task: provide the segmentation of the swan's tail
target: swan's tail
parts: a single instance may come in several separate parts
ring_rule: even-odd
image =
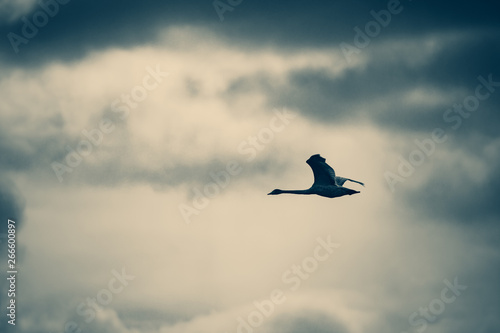
[[[360,193],[360,191],[358,191],[351,189],[346,189],[347,191],[347,195],[350,195]]]

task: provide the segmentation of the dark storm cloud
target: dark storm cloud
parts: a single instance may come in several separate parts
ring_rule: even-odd
[[[425,162],[424,166],[415,168],[414,174],[427,171],[420,170],[430,166],[429,173],[426,179],[416,187],[412,188],[401,184],[397,184],[399,193],[397,197],[405,206],[414,211],[428,216],[428,218],[473,226],[497,224],[500,217],[500,208],[497,201],[500,196],[500,176],[498,172],[500,162],[498,153],[500,136],[498,132],[500,96],[500,89],[497,94],[483,104],[468,119],[463,119],[460,127],[455,130],[443,122],[435,124],[446,131],[447,142],[436,144],[436,149]],[[410,147],[400,155],[408,160],[410,153],[419,149],[412,142]],[[461,155],[462,159],[449,158],[443,159],[448,153],[452,156]],[[420,140],[427,140],[431,137],[430,132]],[[478,164],[478,168],[471,167],[469,163]],[[497,234],[495,242],[499,243]]]
[[[426,162],[432,165],[428,179],[422,184],[399,197],[406,202],[408,207],[417,211],[427,213],[430,217],[476,225],[494,223],[500,216],[497,199],[500,195],[500,178],[497,171],[500,166],[498,155],[490,153],[492,149],[498,149],[497,141],[500,137],[498,130],[500,102],[500,66],[497,60],[500,56],[499,39],[493,36],[485,36],[485,38],[472,40],[442,53],[427,64],[424,72],[426,84],[442,90],[451,89],[461,89],[461,93],[451,98],[449,102],[427,113],[420,110],[411,113],[413,121],[401,122],[396,126],[401,130],[419,130],[420,135],[429,138],[433,128],[442,128],[448,137],[446,143],[437,144],[436,152]],[[459,116],[456,112],[452,122],[444,114],[457,105],[463,105],[468,96],[475,96],[475,90],[481,82],[477,76],[481,76],[487,81],[493,81],[489,96],[484,100],[480,101],[475,111],[465,112],[465,116]],[[461,153],[468,159],[484,166],[486,171],[480,169],[476,171],[465,168],[457,161],[444,161],[438,156],[447,152]],[[381,116],[386,119],[379,124],[396,124],[390,117],[390,111]],[[478,177],[471,177],[471,172],[481,173],[485,180],[479,183],[473,180]],[[410,151],[401,152],[407,159]],[[423,122],[421,121],[430,114],[434,115]],[[414,124],[422,124],[418,129]],[[416,149],[412,142],[411,149]],[[486,87],[481,90],[486,93]]]
[[[437,162],[431,161],[433,167],[430,176],[421,186],[405,193],[404,199],[412,209],[429,215],[429,217],[462,223],[467,225],[488,224],[497,224],[500,217],[500,208],[498,201],[500,194],[500,176],[498,172],[500,165],[499,160],[490,160],[479,154],[475,155],[471,153],[469,157],[488,164],[489,169],[484,177],[484,181],[478,183],[472,180],[469,174],[471,171],[464,170],[461,166],[446,162]],[[475,172],[483,172],[479,170]]]
[[[188,5],[180,1],[159,1],[147,0],[142,2],[132,1],[112,1],[104,3],[96,1],[82,1],[74,0],[60,6],[56,14],[50,18],[47,24],[39,29],[27,44],[20,44],[18,53],[14,52],[7,37],[2,39],[2,57],[7,59],[14,63],[36,63],[53,59],[69,60],[83,57],[87,51],[103,49],[110,47],[130,47],[151,42],[155,40],[157,29],[161,26],[166,26],[182,23],[182,18],[189,18],[190,22],[195,23],[203,10],[208,11],[211,7],[209,2]],[[24,22],[20,19],[9,24],[4,24],[1,29],[0,35],[6,36],[10,31],[21,35]],[[43,10],[38,4],[27,17],[31,21],[34,14]]]
[[[271,104],[287,103],[290,107],[296,107],[301,110],[304,115],[321,122],[328,121],[334,123],[341,121],[352,122],[358,122],[360,118],[369,119],[384,126],[397,127],[409,127],[413,129],[423,129],[430,123],[435,123],[438,119],[437,113],[429,112],[428,107],[408,105],[401,99],[402,95],[410,89],[417,88],[419,84],[407,78],[418,76],[417,71],[408,68],[400,67],[396,69],[389,65],[371,66],[365,70],[349,70],[340,79],[334,79],[319,71],[304,71],[292,73],[290,77],[290,86],[270,95]],[[375,105],[383,100],[383,109],[376,110]]]
[[[491,73],[495,82],[500,81],[500,64],[496,59],[500,58],[500,35],[479,34],[449,43],[419,65],[411,62],[412,53],[392,54],[389,58],[388,51],[374,49],[365,67],[348,69],[337,78],[328,73],[328,68],[320,69],[301,69],[289,73],[285,84],[280,84],[267,73],[256,73],[251,76],[239,78],[230,83],[223,96],[229,100],[243,94],[256,91],[264,93],[267,97],[269,106],[276,105],[287,105],[292,108],[297,108],[306,116],[321,122],[358,121],[360,117],[374,122],[389,129],[401,131],[430,131],[436,127],[451,126],[444,123],[443,114],[456,103],[462,103],[466,95],[460,95],[457,91],[465,91],[472,95],[479,82],[477,76],[483,76],[486,80]],[[449,95],[445,100],[430,104],[425,100],[414,101],[410,104],[405,98],[405,94],[417,89],[425,89],[426,92]],[[487,101],[483,102],[481,108],[486,109],[498,104],[498,95],[492,94]],[[487,126],[493,122],[489,116],[474,119],[476,123],[482,119],[481,124],[476,124],[478,131],[482,131],[482,125]],[[498,119],[498,112],[490,115]]]
[[[468,87],[471,79],[475,79],[480,74],[493,73],[500,77],[500,65],[498,59],[500,55],[500,29],[493,31],[463,31],[464,35],[467,37],[464,42],[455,42],[442,50],[437,56],[432,58],[426,66],[425,74],[441,85],[455,85]]]
[[[58,12],[29,39],[27,44],[19,44],[19,53],[15,53],[7,35],[12,32],[22,36],[23,18],[0,24],[1,45],[0,58],[7,63],[28,65],[58,59],[67,60],[80,58],[89,51],[112,47],[129,47],[154,42],[159,28],[183,25],[204,27],[213,31],[222,38],[227,38],[233,43],[257,46],[265,44],[294,48],[313,46],[336,46],[341,42],[352,43],[355,34],[353,27],[358,26],[364,29],[364,25],[374,19],[369,12],[387,9],[388,1],[319,1],[315,2],[291,1],[287,2],[243,1],[232,10],[224,13],[224,22],[220,21],[211,1],[164,1],[150,0],[141,2],[133,1],[110,1],[106,2],[73,0],[59,6]],[[376,40],[399,35],[405,37],[443,30],[464,29],[495,29],[500,25],[495,14],[499,5],[493,1],[486,1],[479,4],[470,1],[456,2],[449,1],[430,4],[419,1],[400,1],[402,11],[391,18],[391,22],[380,34]],[[34,15],[44,9],[38,4],[25,17],[32,22]]]

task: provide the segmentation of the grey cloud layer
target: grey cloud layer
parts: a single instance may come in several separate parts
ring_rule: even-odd
[[[370,10],[379,11],[387,8],[388,1],[359,1],[355,2],[321,1],[310,3],[291,1],[286,3],[261,1],[243,2],[232,11],[226,12],[224,22],[220,22],[217,14],[210,1],[194,1],[187,3],[180,1],[162,1],[151,0],[140,2],[127,1],[101,3],[94,1],[69,1],[65,4],[61,4],[58,13],[25,45],[20,46],[21,51],[17,54],[13,51],[8,38],[3,38],[0,57],[11,63],[27,65],[54,59],[75,59],[84,56],[87,51],[111,47],[127,47],[154,42],[159,28],[180,25],[193,25],[207,28],[237,44],[263,45],[264,44],[295,48],[311,46],[337,45],[341,42],[352,43],[354,36],[353,26],[362,27],[373,18],[370,14]],[[458,2],[447,1],[429,5],[424,2],[413,2],[401,1],[402,12],[393,18],[390,24],[382,33],[382,37],[399,36],[412,36],[444,30],[465,29],[498,29],[499,24],[494,13],[498,11],[498,4],[494,1],[484,1],[479,4],[469,1]],[[12,22],[5,22],[0,25],[0,36],[6,36],[10,31],[22,35],[23,22],[19,19]],[[37,4],[26,17],[30,17],[42,8]]]

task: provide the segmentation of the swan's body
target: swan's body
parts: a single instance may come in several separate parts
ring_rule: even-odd
[[[327,164],[325,159],[318,154],[317,154],[310,157],[306,162],[312,169],[314,176],[314,183],[309,189],[303,190],[284,190],[276,189],[269,193],[269,195],[275,195],[284,193],[297,194],[302,194],[306,195],[313,194],[331,198],[360,193],[359,191],[354,190],[341,186],[347,181],[355,182],[364,186],[364,184],[358,181],[347,178],[337,177],[334,170]]]

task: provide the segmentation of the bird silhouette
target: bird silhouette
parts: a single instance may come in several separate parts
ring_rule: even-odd
[[[361,182],[343,177],[337,177],[334,170],[326,163],[326,159],[317,154],[310,157],[306,162],[312,169],[314,176],[314,183],[309,189],[303,190],[285,190],[275,189],[267,195],[276,195],[285,193],[294,194],[299,194],[308,195],[313,194],[330,198],[340,197],[346,195],[351,195],[361,192],[341,186],[347,181],[355,182],[363,186],[365,185]]]

